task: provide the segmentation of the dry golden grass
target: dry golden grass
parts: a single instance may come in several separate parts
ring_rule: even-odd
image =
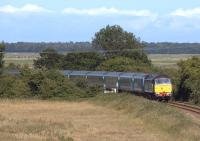
[[[123,115],[128,115],[130,121],[135,122],[133,123],[138,124],[153,134],[160,135],[160,140],[165,141],[163,140],[174,141],[200,141],[200,121],[195,118],[191,117],[190,113],[189,115],[173,107],[170,107],[168,104],[164,103],[160,103],[155,101],[151,101],[140,97],[127,94],[122,94],[118,95],[114,94],[115,95],[100,95],[94,98],[92,102],[95,104],[101,105],[106,108],[110,108],[114,109],[123,113]]]
[[[43,101],[7,100],[0,100],[0,140],[5,141],[45,141],[43,140],[52,141],[107,141],[155,141],[166,140],[166,138],[162,136],[155,132],[149,131],[145,129],[145,126],[141,126],[142,124],[134,120],[118,111],[111,109],[91,104],[87,102],[61,102]]]

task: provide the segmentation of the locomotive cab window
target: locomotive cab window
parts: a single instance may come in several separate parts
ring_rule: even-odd
[[[157,78],[159,79],[155,79],[155,84],[159,85],[160,84],[171,84],[171,80],[167,78]]]

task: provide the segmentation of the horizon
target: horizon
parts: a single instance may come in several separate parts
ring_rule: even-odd
[[[90,41],[54,41],[56,42],[48,41],[37,41],[31,42],[27,41],[27,42],[26,41],[22,41],[10,42],[1,41],[2,43],[6,43],[10,44],[14,43],[12,44],[20,43],[48,43],[46,44],[51,43],[71,43],[69,42],[76,43],[93,43]],[[165,43],[180,44],[200,44],[200,42],[170,42],[166,41],[160,42],[152,42],[140,41],[143,43],[149,43],[147,44],[153,43],[157,44],[161,43]]]
[[[120,25],[125,30],[132,33],[142,41],[150,43],[150,42],[157,43],[161,42],[180,43],[200,43],[200,38],[197,37],[200,32],[200,1],[196,0],[187,1],[175,0],[177,1],[167,0],[154,0],[150,1],[140,0],[141,1],[133,0],[111,0],[107,1],[103,0],[95,0],[92,2],[89,0],[60,0],[55,2],[44,0],[4,0],[0,2],[0,33],[0,41],[11,43],[22,42],[31,42],[35,43],[42,42],[87,42],[91,42],[96,32],[108,25]]]

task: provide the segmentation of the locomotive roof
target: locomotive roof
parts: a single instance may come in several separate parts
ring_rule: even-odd
[[[157,79],[155,78],[160,78],[164,77],[165,78],[170,78],[166,75],[156,74],[148,74],[145,78],[145,79],[152,80]]]

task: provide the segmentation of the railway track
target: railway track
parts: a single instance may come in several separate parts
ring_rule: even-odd
[[[196,114],[200,115],[200,107],[194,106],[189,104],[178,102],[169,102],[169,105],[174,107],[188,111]]]

